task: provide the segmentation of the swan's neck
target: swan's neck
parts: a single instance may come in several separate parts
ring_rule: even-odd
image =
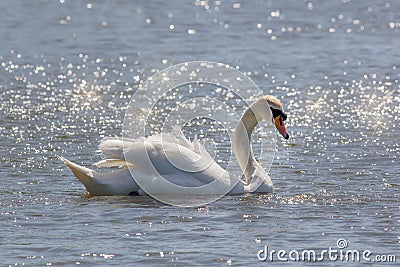
[[[257,118],[253,110],[257,112],[253,109],[248,108],[243,115],[236,127],[233,138],[233,147],[236,158],[242,170],[246,180],[246,184],[250,183],[252,177],[258,165],[257,161],[255,160],[251,144],[251,135],[258,122]]]

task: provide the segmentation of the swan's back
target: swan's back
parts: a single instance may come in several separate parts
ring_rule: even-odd
[[[170,133],[154,135],[147,138],[124,140],[117,138],[104,138],[100,143],[99,150],[106,155],[106,159],[99,162],[97,165],[103,167],[123,165],[130,168],[132,175],[135,175],[135,171],[139,171],[142,176],[144,172],[152,175],[157,174],[175,184],[188,187],[192,186],[201,186],[212,182],[218,179],[223,183],[230,183],[229,178],[229,174],[217,164],[204,147],[195,137],[192,143],[187,139],[181,131],[178,129]]]

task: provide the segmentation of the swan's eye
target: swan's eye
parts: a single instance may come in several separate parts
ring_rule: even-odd
[[[281,116],[281,119],[279,120],[285,121],[287,119],[287,115],[283,112],[281,110],[270,107],[271,111],[273,115],[273,118],[275,118],[279,116]]]

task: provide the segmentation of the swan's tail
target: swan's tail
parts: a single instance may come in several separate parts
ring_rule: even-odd
[[[72,162],[64,158],[65,157],[58,156],[70,169],[78,179],[85,187],[91,195],[95,196],[104,195],[124,195],[135,194],[139,192],[139,187],[134,180],[130,174],[129,170],[126,168],[121,169],[116,171],[101,173],[79,165]]]
[[[94,175],[94,171],[88,168],[81,166],[70,161],[61,156],[58,156],[58,158],[64,162],[70,169],[78,179],[82,183],[86,186],[86,185],[91,183]]]

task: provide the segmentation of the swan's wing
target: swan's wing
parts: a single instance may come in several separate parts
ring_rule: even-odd
[[[204,147],[197,140],[194,146],[182,133],[174,132],[161,135],[155,135],[140,141],[130,143],[125,152],[125,157],[128,162],[132,162],[138,170],[148,173],[158,174],[168,178],[169,175],[173,183],[184,185],[191,184],[206,184],[219,179],[225,183],[230,183],[229,178],[229,174],[217,164]],[[179,182],[180,179],[187,179],[187,181]]]
[[[151,136],[146,139],[151,143],[166,143],[179,144],[179,145],[187,148],[193,151],[195,151],[193,143],[188,140],[185,136],[181,129],[177,126],[173,126],[171,132],[154,135]]]
[[[99,151],[100,151],[107,156],[107,158],[115,159],[124,160],[123,150],[124,146],[123,144],[123,140],[118,138],[113,138],[107,137],[109,138],[103,138],[100,142],[99,147]]]
[[[194,150],[197,153],[201,153],[201,145],[199,141],[198,140],[197,135],[195,135],[192,143]]]
[[[99,147],[99,151],[106,155],[108,159],[118,159],[125,160],[124,153],[124,142],[125,144],[125,150],[131,150],[147,144],[145,143],[169,143],[178,144],[187,148],[191,150],[196,151],[195,144],[190,142],[184,135],[178,126],[172,128],[172,132],[154,135],[147,138],[129,139],[125,139],[109,137],[103,138],[100,142]]]
[[[105,160],[101,160],[93,164],[96,167],[101,168],[120,167],[126,167],[135,168],[135,166],[134,164],[130,162],[126,162],[125,160],[117,159],[103,159]]]
[[[106,154],[108,158],[97,163],[98,166],[125,166],[121,160],[128,162],[134,166],[134,169],[145,173],[161,175],[164,177],[171,177],[171,181],[176,180],[177,184],[186,185],[192,184],[192,186],[203,185],[218,180],[229,183],[229,174],[217,164],[204,147],[196,138],[192,143],[187,139],[179,128],[175,128],[173,132],[169,133],[154,135],[147,138],[143,138],[135,140],[124,141],[120,139],[112,138],[107,138],[102,140],[99,147],[102,152]],[[187,181],[179,181],[183,179],[187,179]]]

